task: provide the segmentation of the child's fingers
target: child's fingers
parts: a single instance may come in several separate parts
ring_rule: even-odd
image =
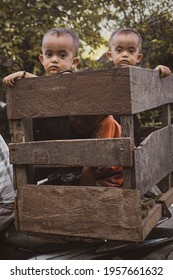
[[[164,76],[167,76],[171,74],[171,72],[169,68],[168,67],[164,67],[161,72],[161,74],[162,72]]]
[[[5,77],[3,80],[3,82],[4,84],[14,86],[14,84],[15,82],[13,77]]]
[[[9,83],[9,85],[14,86],[14,82],[15,84],[14,80],[10,80]]]
[[[6,78],[2,78],[4,79],[2,80],[5,85],[7,83],[7,79]]]
[[[170,75],[171,73],[171,71],[169,67],[161,65],[158,66],[154,69],[158,71],[159,71],[162,78],[164,78]]]

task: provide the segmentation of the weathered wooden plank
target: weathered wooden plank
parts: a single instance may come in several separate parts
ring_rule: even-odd
[[[122,137],[130,137],[130,139],[132,147],[134,147],[134,122],[133,115],[124,115],[120,117],[120,121],[122,129]],[[124,186],[127,188],[132,188],[135,186],[134,181],[134,165],[132,168],[132,166],[130,167],[124,167],[123,170]]]
[[[12,140],[12,142],[16,143],[21,142],[23,142],[25,137],[24,136],[24,131],[23,124],[21,120],[13,120],[11,121],[10,122],[10,128]]]
[[[72,236],[98,238],[105,239],[124,240],[137,241],[141,240],[141,234],[142,230],[141,225],[140,200],[139,192],[136,190],[130,190],[114,188],[100,187],[87,187],[65,186],[47,186],[27,185],[18,187],[18,204],[19,226],[19,230],[23,231]]]
[[[161,106],[161,113],[162,125],[163,127],[171,125],[171,106],[170,104],[166,104],[166,105]],[[160,181],[158,185],[160,190],[163,192],[166,192],[172,185],[172,177],[171,173],[169,174],[164,178]]]
[[[15,143],[19,142],[20,143],[26,140],[27,138],[26,130],[22,121],[23,120],[13,120],[9,122],[11,123],[10,124],[12,133],[12,141]],[[13,168],[14,172],[13,173],[13,184],[15,189],[17,189],[17,186],[21,184],[25,184],[28,182],[27,177],[27,166],[25,165],[21,165],[15,166],[14,164]],[[27,119],[26,121],[28,121]]]
[[[105,70],[100,70],[86,71],[75,73],[68,75],[60,75],[49,77],[42,77],[29,79],[25,79],[17,81],[14,87],[7,87],[7,95],[8,119],[35,118],[50,117],[68,115],[90,115],[97,114],[102,115],[124,113],[122,112],[131,111],[130,97],[129,70],[127,69],[107,69]]]
[[[13,144],[9,144],[10,155],[10,159],[11,163],[16,164],[41,164],[39,165],[55,164],[61,166],[98,166],[117,165],[130,166],[133,164],[132,159],[132,151],[133,147],[131,145],[130,138],[121,138],[119,139],[92,139],[74,140],[70,140],[40,141],[23,143]]]
[[[169,76],[165,78],[160,78],[159,72],[157,71],[135,67],[130,67],[130,74],[129,72],[130,78],[131,96],[132,108],[132,112],[133,114],[155,108],[165,104],[172,103],[173,101],[173,76],[172,74]]]
[[[27,184],[27,173],[26,166],[24,165],[14,165],[14,178],[15,186],[17,187],[19,185]]]
[[[172,137],[171,136],[173,128],[172,126],[168,126],[154,132],[149,135],[134,152],[134,156],[136,181],[136,188],[140,190],[141,195],[145,194],[152,186],[156,184],[162,179],[169,174],[172,170],[172,158],[173,152],[171,148]]]
[[[8,119],[12,119],[50,117],[68,115],[90,115],[97,114],[101,115],[112,114],[133,114],[173,102],[172,92],[173,84],[173,75],[161,80],[158,71],[144,69],[137,67],[131,67],[124,69],[116,69],[118,68],[84,71],[67,75],[61,75],[50,77],[43,77],[28,79],[24,79],[17,81],[14,87],[8,87],[7,92]]]
[[[162,125],[164,128],[164,126],[168,126],[171,125],[171,105],[169,104],[165,104],[167,105],[163,105],[161,108]]]

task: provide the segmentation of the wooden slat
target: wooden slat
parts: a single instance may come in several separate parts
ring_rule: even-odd
[[[122,129],[122,137],[130,137],[130,140],[133,147],[134,147],[134,124],[133,115],[124,115],[120,117],[120,121]],[[124,186],[127,188],[132,188],[135,186],[134,183],[134,166],[132,167],[124,167],[123,170]]]
[[[38,164],[43,165],[52,164],[56,164],[60,166],[100,166],[115,165],[132,166],[132,149],[131,145],[130,138],[121,138],[119,139],[97,139],[69,140],[41,141],[13,144],[9,144],[10,155],[10,159],[11,163],[16,164]]]
[[[172,165],[173,151],[171,147],[172,138],[171,136],[173,128],[172,126],[168,126],[170,127],[165,127],[150,134],[141,144],[134,152],[134,157],[136,177],[136,188],[140,190],[141,195],[145,194],[152,186],[156,184],[162,179],[169,174],[172,170]]]
[[[15,143],[20,142],[18,143],[22,143],[26,139],[28,139],[26,132],[26,130],[23,122],[21,121],[23,120],[11,120],[10,123],[12,134],[12,141]],[[27,175],[27,166],[25,165],[19,165],[17,166],[13,165],[13,171],[14,169],[13,176],[13,184],[15,189],[17,189],[18,184],[25,184],[28,182]],[[26,120],[27,122],[30,120]]]
[[[18,80],[14,87],[8,87],[7,92],[7,104],[8,118],[11,119],[52,117],[56,116],[71,115],[91,115],[96,114],[100,115],[113,114],[133,114],[173,102],[172,92],[173,84],[173,75],[161,80],[158,71],[150,70],[137,67],[131,67],[124,69],[107,69],[84,71],[67,75],[61,75],[49,77],[43,77]]]
[[[137,67],[130,67],[130,78],[131,92],[132,112],[133,114],[154,108],[158,107],[165,104],[172,103],[173,101],[173,76],[172,74],[169,76],[165,78],[160,78],[159,72],[154,70],[144,69]]]
[[[170,104],[166,104],[166,105],[161,106],[161,113],[162,125],[163,127],[171,125],[171,106]],[[159,188],[162,192],[166,192],[172,185],[172,175],[171,173],[169,174],[159,182],[158,186]]]
[[[10,130],[12,133],[12,142],[16,143],[20,142],[24,142],[25,138],[24,132],[25,132],[23,125],[23,122],[20,120],[15,120],[13,121],[14,120],[10,121]]]
[[[60,75],[48,77],[44,77],[25,79],[17,81],[14,87],[7,87],[7,98],[8,118],[11,119],[52,117],[56,116],[71,115],[90,115],[97,114],[102,115],[124,113],[122,112],[131,111],[130,96],[129,73],[128,69],[121,70],[117,69],[107,69],[105,70],[85,71],[67,75]]]
[[[19,226],[19,230],[23,231],[72,236],[97,238],[106,239],[123,240],[138,241],[142,239],[141,234],[142,230],[141,225],[140,200],[139,193],[137,190],[128,190],[115,188],[99,187],[87,187],[65,186],[45,186],[27,185],[18,187],[18,204]]]

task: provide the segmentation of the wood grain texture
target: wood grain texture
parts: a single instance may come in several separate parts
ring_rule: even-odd
[[[118,139],[96,139],[70,140],[40,141],[23,143],[13,144],[9,144],[10,155],[10,159],[11,163],[16,164],[41,164],[39,165],[55,164],[61,166],[98,166],[117,165],[132,166],[132,148],[130,138],[124,138]]]
[[[173,102],[172,92],[173,84],[173,74],[164,79],[160,78],[158,71],[150,70],[132,66],[125,69],[116,69],[118,68],[84,71],[67,75],[60,75],[49,77],[41,77],[28,79],[24,79],[17,81],[14,87],[8,87],[6,96],[7,102],[8,119],[35,118],[39,118],[70,115],[86,115],[129,114],[133,114]]]
[[[135,169],[136,177],[136,188],[140,190],[141,195],[145,194],[152,186],[156,184],[173,170],[172,167],[172,157],[173,153],[172,146],[172,133],[173,127],[169,126],[158,130],[150,134],[141,144],[134,152]]]
[[[130,137],[130,140],[133,147],[134,147],[134,124],[133,115],[124,115],[120,117],[120,121],[122,129],[122,137]],[[130,167],[124,166],[123,170],[124,186],[127,188],[135,188],[134,177],[134,164],[133,167]]]
[[[144,69],[137,67],[130,67],[130,74],[129,72],[130,78],[131,96],[132,108],[132,112],[133,114],[151,109],[158,107],[162,105],[167,104],[173,102],[173,76],[172,74],[169,76],[165,78],[160,78],[159,72],[154,70]]]
[[[116,114],[126,112],[130,113],[131,109],[130,96],[129,73],[128,69],[120,70],[122,69],[108,69],[102,70],[84,71],[67,75],[62,75],[24,79],[16,82],[15,87],[8,87],[6,98],[7,96],[8,118],[10,119],[33,118],[39,118],[70,115],[98,115]]]
[[[161,114],[162,126],[167,126],[171,125],[171,104],[167,104],[162,106],[161,107]],[[162,179],[163,180],[159,183],[159,187],[161,191],[164,190],[164,192],[165,192],[171,188],[172,184],[172,175],[170,172],[166,177]],[[173,151],[172,148],[171,151]],[[165,188],[166,185],[166,190]]]
[[[18,205],[19,229],[23,231],[72,236],[97,238],[106,239],[138,241],[142,239],[141,234],[142,231],[141,224],[140,201],[139,192],[135,190],[126,190],[116,188],[98,187],[86,187],[64,186],[45,186],[27,185],[18,187]]]

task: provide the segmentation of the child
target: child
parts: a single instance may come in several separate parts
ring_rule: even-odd
[[[143,57],[143,54],[141,53],[142,45],[142,40],[141,36],[138,32],[133,29],[129,28],[122,28],[112,33],[109,40],[109,50],[106,54],[108,59],[113,62],[114,65],[118,67],[123,67],[134,66],[138,65],[141,61]],[[171,72],[169,68],[165,66],[161,65],[159,65],[154,69],[160,71],[161,75],[161,77],[165,77],[171,74]]]
[[[112,33],[109,40],[109,50],[106,54],[108,59],[113,62],[114,66],[119,67],[138,66],[141,61],[143,57],[143,54],[141,53],[142,47],[142,39],[139,33],[133,29],[129,28],[122,28]],[[135,144],[137,147],[140,143],[140,126],[139,121],[136,115],[134,115],[134,126]],[[169,68],[165,66],[161,65],[159,65],[154,69],[160,72],[161,77],[166,77],[171,74],[171,72]]]
[[[67,72],[71,72],[78,65],[80,61],[77,56],[79,45],[79,40],[77,36],[74,31],[64,28],[54,28],[47,31],[43,37],[42,42],[42,54],[39,55],[39,58],[48,76],[49,75],[54,75]],[[25,71],[18,71],[7,76],[2,80],[5,84],[13,86],[16,79],[21,78],[28,78],[37,77],[36,75],[29,73]]]

